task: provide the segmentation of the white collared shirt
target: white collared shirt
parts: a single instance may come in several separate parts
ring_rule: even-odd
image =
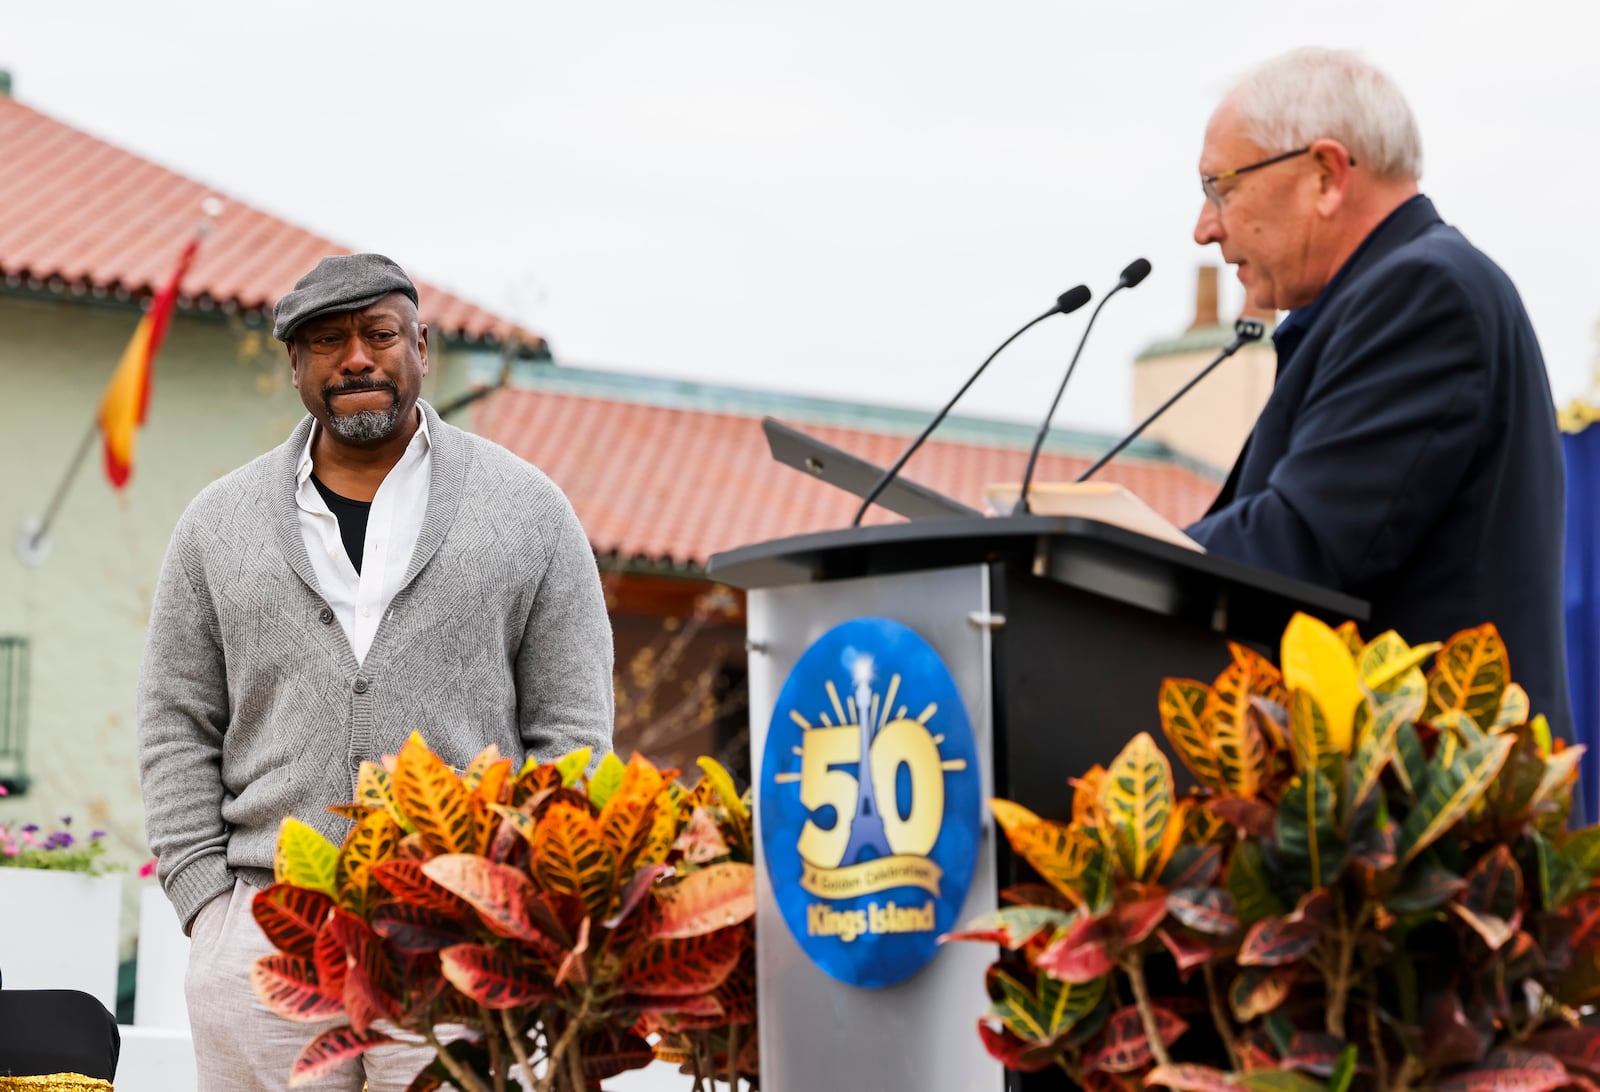
[[[431,444],[426,417],[418,408],[419,427],[396,465],[386,475],[371,503],[365,535],[362,570],[358,574],[345,549],[337,520],[312,481],[312,448],[321,424],[314,425],[298,463],[296,500],[303,539],[321,594],[337,618],[360,664],[372,645],[379,623],[402,584],[420,534],[428,502],[431,467]]]

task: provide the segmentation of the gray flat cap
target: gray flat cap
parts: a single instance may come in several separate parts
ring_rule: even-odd
[[[295,329],[307,321],[331,313],[362,309],[395,292],[404,293],[415,304],[419,302],[417,291],[412,281],[398,264],[383,255],[363,253],[344,256],[330,256],[321,260],[313,270],[302,277],[291,291],[277,301],[274,311],[273,337],[282,341],[289,340]]]

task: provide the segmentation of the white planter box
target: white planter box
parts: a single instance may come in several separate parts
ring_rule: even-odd
[[[190,942],[184,934],[171,904],[163,890],[155,884],[147,884],[140,889],[140,908],[134,1005],[134,1023],[140,1027],[173,1029],[188,1035],[189,1025],[184,989],[184,981]]]
[[[121,875],[92,876],[75,873],[0,866],[0,976],[6,989],[75,989],[94,995],[108,1010],[115,1011],[118,962]]]

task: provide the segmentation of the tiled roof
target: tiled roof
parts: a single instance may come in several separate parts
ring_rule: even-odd
[[[171,270],[179,252],[200,218],[203,199],[221,196],[225,207],[183,282],[180,306],[264,312],[324,255],[350,253],[348,249],[65,124],[0,93],[0,276],[6,285],[122,299],[152,294]],[[448,338],[494,343],[513,327],[505,319],[419,280],[423,319]],[[519,330],[520,341],[537,352],[545,350],[543,340]]]
[[[626,560],[700,569],[712,553],[772,538],[847,526],[858,502],[855,498],[771,460],[758,417],[508,387],[479,402],[473,423],[475,430],[542,468],[571,498],[596,553]],[[1020,479],[1026,448],[940,440],[937,433],[906,465],[906,477],[981,509],[984,485]],[[1125,485],[1173,523],[1183,525],[1200,517],[1218,490],[1218,483],[1185,466],[1155,461],[1122,458],[1096,477]],[[882,466],[894,461],[910,437],[828,425],[802,425],[811,435]],[[1036,470],[1036,481],[1069,481],[1088,465],[1088,457],[1044,453]],[[883,522],[900,518],[875,507],[866,521]]]

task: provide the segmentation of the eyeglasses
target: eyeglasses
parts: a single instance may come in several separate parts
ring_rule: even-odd
[[[1311,149],[1310,145],[1298,149],[1278,154],[1254,163],[1202,177],[1201,182],[1206,199],[1212,204],[1220,208],[1222,201],[1221,195],[1215,186],[1218,182],[1266,167],[1308,153]],[[1350,164],[1354,166],[1353,156]]]

